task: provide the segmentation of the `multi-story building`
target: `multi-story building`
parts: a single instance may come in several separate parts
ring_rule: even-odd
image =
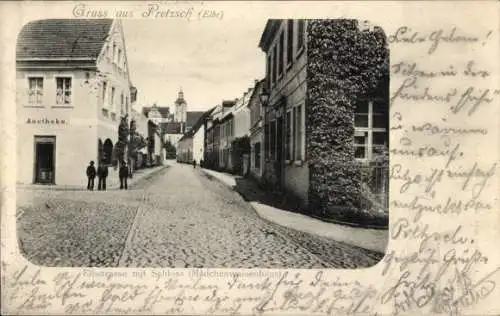
[[[250,110],[250,144],[251,148],[250,161],[250,175],[257,180],[260,180],[263,174],[264,162],[263,148],[264,140],[262,129],[263,123],[263,111],[260,96],[263,91],[262,89],[265,84],[265,80],[256,80],[255,85],[249,99],[248,106]]]
[[[219,159],[219,167],[223,170],[230,170],[232,166],[231,155],[231,143],[234,138],[234,116],[233,112],[235,107],[231,107],[224,111],[220,119],[219,130],[220,128],[220,136]]]
[[[208,168],[217,170],[222,169],[222,162],[221,135],[222,131],[221,124],[222,119],[225,115],[235,104],[235,100],[223,100],[221,104],[216,106],[211,113],[205,120],[205,134],[204,165]]]
[[[78,20],[60,20],[51,19],[31,22],[23,27],[19,35],[16,49],[17,91],[17,132],[18,138],[17,153],[19,165],[17,178],[19,183],[82,184],[85,180],[85,169],[90,160],[111,165],[113,161],[114,147],[118,139],[118,128],[120,117],[128,113],[135,98],[136,91],[132,86],[130,80],[125,41],[122,25],[119,20],[106,19]]]
[[[266,77],[265,94],[268,98],[264,113],[264,179],[271,184],[297,196],[303,205],[308,205],[311,192],[318,196],[316,187],[311,191],[310,181],[336,187],[330,191],[337,190],[340,201],[342,196],[349,196],[350,192],[342,192],[350,186],[359,188],[361,185],[355,176],[339,180],[340,170],[348,165],[358,166],[354,162],[371,161],[374,157],[375,149],[379,147],[388,148],[388,101],[387,97],[388,83],[382,84],[375,93],[363,96],[355,100],[357,107],[344,107],[349,112],[337,114],[352,117],[352,125],[346,127],[341,125],[305,125],[321,121],[323,113],[307,107],[317,107],[335,92],[336,86],[315,91],[315,97],[311,97],[311,86],[318,83],[317,78],[313,81],[312,76],[319,76],[317,63],[323,63],[322,71],[329,71],[336,68],[334,58],[319,60],[316,56],[317,51],[309,50],[310,43],[324,40],[325,34],[310,32],[311,20],[268,20],[260,40],[259,47],[266,53]],[[353,132],[347,138],[349,143],[338,143],[340,139],[322,141],[315,132],[322,128],[328,128],[331,135]],[[329,168],[334,171],[328,173],[322,172],[316,166],[325,159],[322,155],[327,152],[336,153],[330,157]],[[314,20],[315,28],[330,27],[331,20]],[[342,157],[342,161],[335,161],[336,157]],[[316,57],[314,65],[311,56]],[[316,145],[314,152],[309,149]],[[317,146],[325,146],[322,150]],[[344,185],[336,185],[344,181]],[[330,111],[336,111],[333,106]]]
[[[215,107],[203,113],[203,114],[190,130],[190,131],[183,135],[178,144],[178,158],[179,162],[190,163],[194,161],[199,165],[203,159],[204,160],[205,147],[206,141],[205,142],[206,133],[205,129],[206,123],[210,115],[215,108]]]
[[[231,143],[229,162],[230,160],[229,170],[239,174],[240,173],[246,174],[249,170],[250,158],[249,138],[250,130],[250,110],[248,106],[250,98],[253,92],[253,86],[244,93],[242,97],[238,99],[234,107],[233,114],[234,117],[232,125],[233,133],[232,138],[238,140],[238,148],[233,148]],[[242,138],[247,138],[245,146]]]
[[[204,112],[202,111],[187,111],[187,102],[184,98],[184,93],[181,88],[178,93],[178,97],[174,103],[174,113],[170,113],[170,107],[159,107],[155,104],[151,107],[143,107],[143,111],[154,123],[158,125],[163,139],[163,143],[170,143],[176,148],[181,137],[192,128],[199,118]]]

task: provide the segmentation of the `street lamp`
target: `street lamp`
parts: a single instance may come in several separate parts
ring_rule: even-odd
[[[268,105],[269,98],[269,94],[265,88],[264,88],[259,96],[261,104],[265,107]]]

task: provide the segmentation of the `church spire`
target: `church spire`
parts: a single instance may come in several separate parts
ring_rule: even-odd
[[[181,85],[178,95],[178,100],[184,100],[184,94],[182,88],[182,87]]]

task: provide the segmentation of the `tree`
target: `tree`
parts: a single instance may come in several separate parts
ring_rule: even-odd
[[[130,121],[129,134],[129,142],[127,154],[128,156],[129,174],[130,178],[132,178],[135,167],[136,154],[136,149],[134,139],[136,132],[136,124],[135,119],[132,118]]]
[[[171,140],[167,140],[164,145],[165,153],[166,157],[164,158],[169,159],[175,159],[176,157],[176,149],[174,145],[169,141]]]
[[[116,156],[115,158],[117,163],[119,163],[126,160],[125,159],[126,150],[129,144],[129,132],[128,115],[126,114],[120,118],[120,121],[118,129],[118,141],[116,144]]]

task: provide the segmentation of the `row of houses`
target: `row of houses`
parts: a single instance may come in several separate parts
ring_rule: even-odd
[[[133,166],[138,167],[161,163],[162,140],[156,124],[136,110],[137,91],[131,81],[122,21],[110,19],[75,20],[65,19],[48,19],[30,22],[23,27],[18,37],[16,49],[17,160],[19,165],[17,169],[17,182],[27,184],[34,183],[68,185],[80,185],[84,180],[86,167],[90,161],[114,166],[118,165],[117,149],[119,141],[119,127],[124,117],[127,125],[133,120],[136,127],[136,138],[145,145],[135,150],[133,155],[125,154],[134,158]],[[114,168],[110,168],[110,177],[118,171]]]
[[[305,207],[323,209],[330,207],[359,208],[376,206],[387,208],[388,183],[387,152],[389,143],[388,122],[388,50],[383,31],[379,28],[352,20],[274,20],[267,21],[258,46],[265,54],[266,77],[253,82],[250,88],[235,100],[226,100],[203,114],[192,130],[180,139],[178,157],[181,162],[199,161],[206,168],[246,175],[266,186],[296,197],[299,204]],[[367,63],[353,66],[357,72],[346,77],[350,61],[357,62],[356,57],[363,57]],[[372,52],[364,47],[355,46],[342,51],[339,43],[351,45],[371,45]],[[359,56],[350,57],[348,49],[358,50]]]

